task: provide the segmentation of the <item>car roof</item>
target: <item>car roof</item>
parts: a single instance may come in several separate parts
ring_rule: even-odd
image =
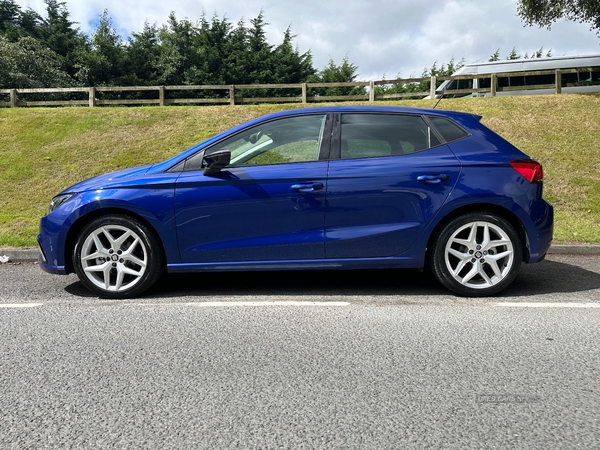
[[[416,114],[436,115],[456,118],[461,117],[467,117],[479,120],[481,116],[475,114],[439,109],[392,106],[368,106],[326,106],[292,109],[281,111],[264,116],[259,117],[253,120],[261,121],[270,118],[281,117],[290,115],[320,113],[346,113],[351,112],[374,113],[393,113]]]

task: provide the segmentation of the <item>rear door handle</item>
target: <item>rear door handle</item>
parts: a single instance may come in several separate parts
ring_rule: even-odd
[[[291,189],[298,192],[311,192],[319,190],[323,188],[323,183],[308,183],[306,184],[295,184],[291,186]]]
[[[422,175],[417,177],[417,180],[433,184],[441,183],[440,182],[449,180],[451,176],[444,174],[438,174],[432,175],[434,174],[430,175]]]

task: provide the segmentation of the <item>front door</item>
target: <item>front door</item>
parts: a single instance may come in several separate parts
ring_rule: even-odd
[[[182,263],[191,263],[294,260],[324,258],[324,220],[328,162],[322,158],[323,149],[329,145],[323,139],[326,117],[323,113],[290,117],[263,123],[242,131],[217,143],[198,156],[226,149],[231,152],[231,164],[215,175],[205,177],[198,163],[191,159],[176,184],[176,223]]]

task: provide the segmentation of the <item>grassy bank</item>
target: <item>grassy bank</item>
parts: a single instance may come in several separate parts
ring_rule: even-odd
[[[256,106],[103,108],[0,109],[0,246],[30,246],[35,244],[38,220],[43,215],[51,197],[63,188],[88,177],[117,169],[163,160],[198,142],[245,120],[277,110],[295,107],[300,105],[262,105]],[[600,243],[600,95],[564,95],[559,96],[505,97],[473,99],[443,99],[438,108],[476,113],[484,116],[483,122],[524,151],[545,165],[545,196],[556,208],[555,240],[561,242],[581,242]],[[379,104],[431,107],[434,101],[404,101]]]

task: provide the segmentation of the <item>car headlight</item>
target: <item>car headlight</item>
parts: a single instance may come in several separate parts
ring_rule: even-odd
[[[62,194],[54,197],[50,203],[47,213],[49,214],[55,210],[68,200],[70,198],[74,195],[72,194]]]

